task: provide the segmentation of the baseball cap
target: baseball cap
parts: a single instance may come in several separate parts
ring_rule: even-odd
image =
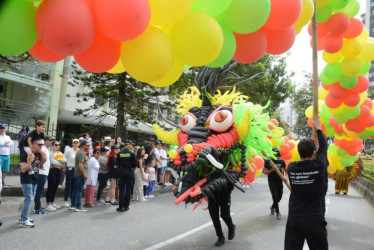
[[[155,141],[155,139],[151,137],[151,139],[150,137],[148,141]]]
[[[2,124],[0,124],[0,129],[5,129],[5,126]]]
[[[127,141],[126,139],[124,143],[125,145],[130,144],[134,145],[134,142],[133,144],[132,140],[127,139]]]
[[[155,145],[162,144],[160,141],[157,141],[156,140]]]
[[[107,141],[111,141],[111,137],[109,136],[107,136],[103,138],[105,139],[103,140]]]
[[[107,152],[111,150],[107,147],[101,147],[100,150],[100,152]]]
[[[80,144],[80,146],[89,146],[93,144],[91,142],[87,140],[83,140]]]
[[[79,137],[79,141],[83,141],[85,139],[83,137]]]
[[[48,135],[44,137],[45,142],[46,141],[50,141],[54,140],[54,138],[50,136],[48,136]]]
[[[75,139],[72,140],[72,143],[79,142],[79,140],[75,138]]]
[[[112,145],[111,148],[111,150],[118,149],[119,149],[119,146],[117,145]]]

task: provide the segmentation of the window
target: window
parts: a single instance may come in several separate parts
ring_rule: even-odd
[[[96,105],[100,105],[100,106],[104,104],[104,99],[102,95],[97,95],[95,98],[95,103]]]
[[[118,101],[113,99],[110,99],[109,102],[109,107],[112,108],[116,108],[118,104]]]

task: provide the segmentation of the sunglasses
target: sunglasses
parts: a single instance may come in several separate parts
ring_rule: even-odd
[[[55,144],[54,146],[61,146],[59,144]]]
[[[43,144],[35,144],[41,147],[45,145]]]

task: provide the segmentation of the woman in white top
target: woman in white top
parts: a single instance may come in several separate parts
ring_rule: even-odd
[[[47,205],[46,210],[49,211],[54,211],[57,209],[61,207],[62,206],[57,205],[54,201],[59,182],[61,178],[62,170],[64,167],[66,162],[66,158],[64,156],[60,150],[59,152],[60,144],[58,141],[54,141],[52,145],[52,149],[50,152],[50,170],[48,176],[48,186],[46,195]]]
[[[97,182],[100,165],[99,164],[98,159],[100,155],[100,150],[98,149],[94,149],[93,151],[93,155],[88,162],[88,169],[87,178],[85,183],[86,187],[85,194],[85,206],[88,207],[94,207],[94,201],[95,187]]]
[[[65,153],[64,155],[67,161],[66,166],[65,173],[66,171],[66,177],[64,195],[64,207],[69,207],[68,197],[70,197],[70,201],[72,196],[74,188],[73,183],[74,183],[74,179],[75,159],[75,155],[76,153],[79,149],[79,140],[77,139],[73,139],[72,142],[72,147],[71,147],[65,149]]]
[[[143,185],[143,181],[147,179],[144,178],[144,170],[145,162],[144,160],[145,152],[144,148],[139,148],[137,151],[137,156],[138,164],[135,170],[135,181],[134,188],[133,199],[139,201],[147,201],[144,196]]]

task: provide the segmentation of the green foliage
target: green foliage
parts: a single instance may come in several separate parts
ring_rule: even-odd
[[[373,183],[374,183],[374,163],[372,157],[371,159],[367,159],[362,162],[364,162],[363,166],[362,177]]]
[[[292,105],[296,113],[297,118],[295,126],[293,128],[293,132],[299,136],[300,137],[310,137],[312,132],[311,128],[307,126],[307,122],[308,118],[305,115],[305,110],[311,105],[313,101],[312,86],[310,83],[312,82],[312,77],[309,73],[309,75],[304,75],[305,79],[304,83],[302,83],[300,88],[297,90],[293,96],[292,101]]]
[[[91,100],[96,100],[93,104],[86,108],[77,108],[73,114],[88,117],[94,115],[98,117],[98,124],[109,116],[115,116],[117,121],[115,136],[122,135],[122,127],[130,124],[135,125],[142,123],[154,123],[153,114],[149,114],[148,107],[155,106],[155,98],[161,94],[156,89],[144,83],[139,82],[131,77],[125,72],[120,74],[96,73],[90,73],[83,70],[73,63],[74,70],[69,79],[70,86],[84,87],[85,91],[76,93],[77,102],[87,102]]]

